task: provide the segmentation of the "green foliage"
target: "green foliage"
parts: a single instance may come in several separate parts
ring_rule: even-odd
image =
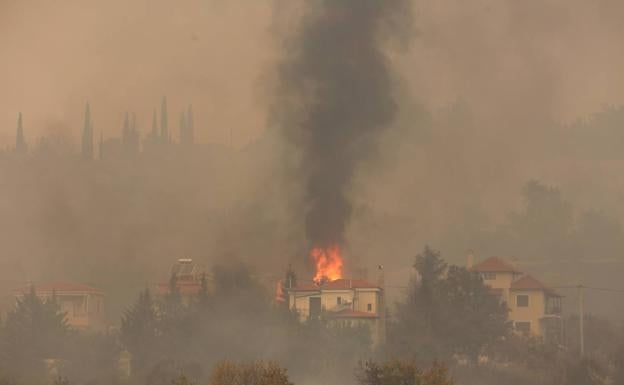
[[[580,359],[582,360],[572,361],[567,365],[565,380],[563,381],[563,385],[601,385],[604,383],[602,377],[600,368],[596,361],[589,359]]]
[[[130,353],[132,357],[133,371],[141,373],[143,372],[158,359],[161,346],[161,332],[155,304],[148,289],[140,293],[138,298],[134,305],[127,310],[121,320],[120,339],[122,343]]]
[[[395,354],[420,357],[422,359],[448,358],[454,354],[463,354],[475,360],[483,348],[508,334],[507,309],[489,290],[483,283],[480,276],[460,267],[447,265],[436,251],[426,246],[423,253],[417,256],[414,265],[420,275],[420,281],[412,283],[407,301],[397,305],[397,322],[391,325],[389,339],[389,349]]]
[[[267,363],[260,361],[251,362],[247,363],[235,364],[229,361],[221,361],[213,368],[208,385],[292,385],[288,377],[286,369],[280,367],[278,363],[272,361]]]
[[[361,363],[356,371],[356,380],[359,385],[454,385],[453,381],[449,376],[447,367],[437,361],[433,363],[432,367],[427,370],[420,370],[416,364],[412,361],[391,360],[386,362],[380,363],[372,361],[368,361]]]
[[[12,377],[17,377],[21,379],[32,379],[45,375],[44,359],[57,359],[63,356],[65,348],[65,340],[69,333],[68,327],[65,320],[65,314],[61,312],[54,296],[42,301],[37,295],[33,286],[30,292],[17,302],[16,307],[8,312],[2,334],[2,362],[8,374]]]
[[[114,384],[118,376],[118,362],[121,351],[118,341],[118,335],[115,333],[108,333],[90,332],[82,331],[84,332],[73,333],[67,340],[67,348],[61,374],[79,384],[88,383],[93,385],[102,384],[110,385]]]

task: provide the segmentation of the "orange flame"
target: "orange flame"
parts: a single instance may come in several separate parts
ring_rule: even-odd
[[[311,250],[310,254],[314,261],[316,266],[316,272],[314,280],[317,284],[324,280],[328,280],[333,281],[342,278],[343,259],[338,245],[334,245],[326,248],[316,247]]]

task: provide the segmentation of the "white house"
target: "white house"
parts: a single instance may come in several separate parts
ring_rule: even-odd
[[[330,322],[346,325],[366,325],[370,328],[373,345],[377,345],[385,340],[385,307],[383,298],[383,289],[379,286],[362,279],[340,279],[319,284],[304,284],[288,290],[289,308],[297,312],[301,321],[305,321],[311,318],[318,318],[323,317]]]

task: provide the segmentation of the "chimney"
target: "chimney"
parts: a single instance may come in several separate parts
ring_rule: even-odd
[[[471,269],[473,268],[474,264],[474,252],[472,249],[468,249],[466,253],[466,268],[470,270]]]

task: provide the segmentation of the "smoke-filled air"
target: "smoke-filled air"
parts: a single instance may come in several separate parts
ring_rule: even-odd
[[[387,39],[403,38],[408,26],[404,25],[409,21],[409,3],[405,1],[380,2],[376,1],[364,1],[356,5],[350,2],[319,1],[306,3],[300,26],[294,38],[288,42],[285,58],[278,68],[280,81],[276,109],[283,134],[300,152],[295,172],[302,187],[302,206],[306,236],[312,250],[311,254],[320,270],[315,279],[321,279],[325,270],[332,270],[333,265],[342,263],[340,253],[345,244],[346,229],[353,210],[350,192],[357,167],[365,165],[365,161],[374,159],[381,133],[393,123],[397,107],[393,90],[392,68],[382,48]],[[341,278],[341,268],[336,266],[336,271],[327,271],[333,279]]]
[[[612,0],[475,0],[167,0],[49,1],[0,0],[0,385],[624,385],[624,128],[624,3]]]

